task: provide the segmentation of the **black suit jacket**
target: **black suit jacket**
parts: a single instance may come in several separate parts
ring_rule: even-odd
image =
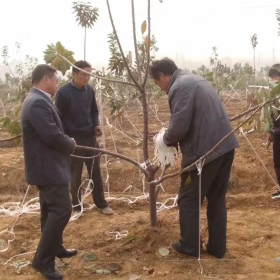
[[[27,183],[31,185],[49,185],[68,184],[71,176],[70,169],[70,155],[73,151],[75,146],[74,141],[65,134],[58,110],[49,98],[42,92],[33,88],[24,100],[22,107],[22,120],[23,142],[25,165],[25,171]]]

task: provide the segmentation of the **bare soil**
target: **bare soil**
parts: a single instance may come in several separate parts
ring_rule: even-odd
[[[108,157],[109,184],[105,187],[111,191],[108,200],[110,205],[115,211],[115,216],[105,216],[96,208],[86,212],[77,220],[69,223],[64,233],[64,243],[66,247],[79,249],[79,254],[68,263],[59,269],[68,280],[87,279],[132,279],[133,275],[142,277],[138,279],[170,279],[174,280],[189,279],[280,279],[280,264],[277,258],[280,257],[279,201],[271,200],[274,184],[245,138],[241,135],[236,134],[241,147],[236,152],[227,198],[228,218],[228,251],[224,260],[218,260],[202,252],[200,264],[197,259],[179,256],[171,251],[169,256],[164,257],[159,254],[159,248],[169,248],[170,243],[179,239],[178,207],[158,213],[158,226],[152,229],[149,224],[149,204],[144,198],[132,204],[121,200],[112,199],[124,197],[132,199],[143,194],[141,179],[137,168],[119,159]],[[0,205],[9,202],[20,202],[27,189],[24,174],[24,162],[22,156],[22,146],[0,145]],[[11,257],[18,254],[35,251],[40,237],[40,220],[38,214],[22,214],[14,227],[15,238],[6,253],[0,253],[0,263],[4,263]],[[107,126],[105,130],[106,140],[106,148],[111,151],[117,151],[141,162],[141,146]],[[247,137],[271,175],[276,181],[272,160],[272,147],[265,149],[266,134],[252,133]],[[0,279],[21,279],[26,280],[43,279],[29,266],[18,269],[14,266],[2,265],[0,272]],[[158,201],[163,202],[167,199],[175,197],[179,186],[179,177],[163,182],[164,192],[160,192]],[[168,122],[169,112],[166,97],[161,97],[152,108],[158,108],[157,116],[163,122]],[[127,110],[131,122],[142,132],[142,117],[138,105],[132,104]],[[110,122],[135,140],[137,133],[127,119],[121,124],[109,117]],[[244,110],[244,105],[236,99],[226,105],[229,116],[233,116]],[[95,269],[104,269],[108,263],[118,263],[122,269],[109,275],[96,274]],[[14,217],[0,215],[0,231],[11,227],[14,222]],[[105,233],[127,230],[131,241],[125,238],[117,240]],[[207,226],[205,212],[206,201],[202,210],[202,239],[207,243]],[[155,116],[150,115],[150,131],[159,130],[162,126]],[[83,256],[89,253],[95,253],[99,258],[94,261],[84,261]],[[26,199],[28,200],[38,195],[36,188],[32,187]],[[31,261],[34,253],[14,259],[16,261],[25,259]],[[103,178],[106,179],[106,167],[104,159],[102,165]],[[0,139],[7,137],[7,133],[0,131]],[[130,184],[132,188],[130,192],[122,193]],[[6,236],[1,235],[0,239],[7,240]],[[151,144],[150,151],[153,156],[153,148]],[[180,160],[174,169],[179,168]],[[89,197],[88,202],[93,203]],[[9,264],[17,264],[13,261]]]

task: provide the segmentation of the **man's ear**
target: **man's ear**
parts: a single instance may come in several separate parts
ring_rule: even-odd
[[[158,80],[160,80],[160,78],[164,78],[165,75],[161,72],[159,72],[158,78],[159,76]]]
[[[43,78],[44,83],[47,83],[49,79],[49,78],[46,74]]]

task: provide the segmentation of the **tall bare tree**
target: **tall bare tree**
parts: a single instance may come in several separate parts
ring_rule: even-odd
[[[278,9],[274,12],[276,13],[276,18],[278,22],[279,27],[278,30],[278,36],[280,36],[280,9]]]
[[[86,32],[88,28],[92,28],[97,20],[99,15],[98,10],[99,12],[98,8],[93,7],[90,3],[91,2],[83,2],[79,1],[77,2],[72,2],[73,6],[72,7],[73,11],[76,15],[76,20],[78,23],[78,25],[82,26],[84,29],[84,61],[86,58]]]

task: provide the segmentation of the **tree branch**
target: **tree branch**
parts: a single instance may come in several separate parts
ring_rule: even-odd
[[[239,114],[231,118],[230,117],[230,121],[233,121],[238,119],[251,112],[258,108],[260,105],[260,104],[258,105],[253,107],[243,112],[242,112]]]
[[[91,159],[95,158],[100,157],[101,153],[99,153],[99,154],[94,156],[88,157],[79,156],[71,154],[71,158],[72,157],[83,159]]]
[[[135,87],[138,87],[134,84],[129,82],[118,80],[111,79],[105,78],[101,76],[91,73],[90,74],[93,77],[94,77],[98,78],[102,80],[110,82],[123,84]],[[56,54],[63,59],[73,67],[84,73],[89,74],[87,71],[84,70],[76,66],[63,56],[59,54]]]
[[[132,16],[133,33],[134,43],[135,53],[137,68],[138,76],[140,84],[142,84],[142,78],[140,66],[138,50],[136,34],[135,16],[134,5],[134,0],[131,0]]]
[[[0,142],[12,141],[12,140],[22,137],[22,135],[20,134],[18,135],[17,135],[13,137],[5,139],[0,140]]]
[[[108,151],[102,149],[89,147],[83,146],[81,146],[77,145],[76,148],[79,149],[83,150],[96,151],[101,153],[102,154],[106,154],[122,159],[127,161],[131,163],[140,169],[145,176],[148,177],[148,173],[139,163],[132,159],[120,154],[116,153],[115,153]]]
[[[117,40],[118,44],[122,57],[123,60],[129,74],[129,75],[133,81],[136,87],[140,90],[142,89],[141,87],[136,80],[132,74],[129,66],[125,57],[120,41],[118,36],[116,30],[112,16],[111,10],[110,7],[109,0],[106,0],[109,14],[110,19],[113,30]]]
[[[259,107],[263,105],[264,104],[260,104],[258,105],[257,105],[237,115],[231,118],[230,117],[230,121],[233,121],[253,111]],[[280,98],[280,94],[279,96],[269,99],[268,99],[266,104],[265,105],[272,103],[276,100]]]
[[[147,81],[149,71],[150,57],[150,47],[151,43],[150,45],[151,39],[151,25],[150,8],[150,0],[148,0],[148,42],[146,47],[147,49],[147,62],[145,74],[143,83],[143,87],[144,89]]]

